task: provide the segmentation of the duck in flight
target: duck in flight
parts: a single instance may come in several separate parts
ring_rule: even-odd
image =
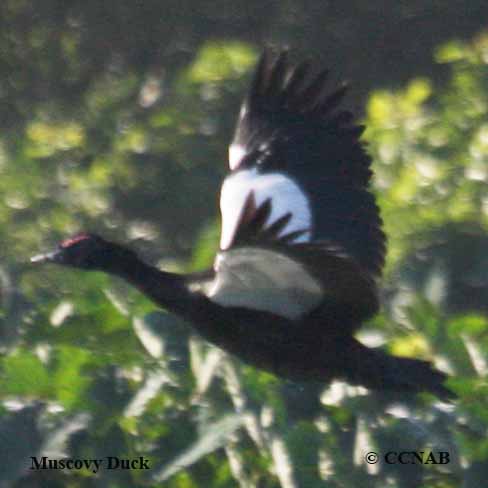
[[[313,75],[309,63],[291,65],[285,51],[275,54],[265,51],[259,62],[248,94],[242,105],[229,153],[230,172],[223,182],[220,200],[222,223],[220,247],[211,270],[185,275],[166,272],[145,263],[131,250],[93,234],[83,233],[64,241],[52,252],[31,258],[36,263],[50,262],[82,269],[102,271],[116,275],[129,282],[160,306],[186,319],[207,340],[247,362],[285,378],[301,381],[329,381],[336,378],[373,389],[411,392],[428,391],[442,398],[454,396],[443,384],[446,375],[436,370],[426,361],[389,355],[381,350],[366,347],[353,336],[361,325],[376,314],[379,308],[378,285],[384,263],[386,240],[374,195],[370,192],[371,160],[359,139],[364,128],[355,124],[351,112],[338,108],[345,93],[344,85],[329,93],[325,88],[327,70]]]

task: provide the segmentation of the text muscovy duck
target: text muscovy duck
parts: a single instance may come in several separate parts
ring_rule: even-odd
[[[131,283],[160,306],[187,319],[204,338],[249,363],[288,379],[326,381],[337,378],[374,389],[414,392],[428,391],[442,398],[452,397],[452,393],[443,385],[446,375],[432,368],[431,364],[421,360],[391,356],[380,350],[367,347],[354,338],[354,334],[363,323],[377,313],[379,308],[378,287],[386,249],[379,210],[370,191],[371,161],[359,139],[364,127],[354,124],[352,113],[337,108],[346,90],[343,86],[330,93],[325,90],[326,70],[312,76],[308,62],[292,66],[285,51],[276,54],[266,51],[260,59],[248,94],[241,108],[234,137],[229,149],[230,173],[223,182],[220,201],[222,220],[220,248],[212,269],[204,273],[181,275],[162,271],[141,261],[133,251],[92,234],[80,234],[62,242],[55,251],[32,258],[33,262],[49,262],[89,270],[99,270],[116,275]]]

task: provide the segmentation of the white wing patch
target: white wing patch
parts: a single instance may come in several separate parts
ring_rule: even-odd
[[[240,164],[246,154],[246,150],[242,145],[238,144],[231,144],[229,147],[229,165],[231,170],[236,169]]]
[[[318,281],[310,275],[300,263],[286,256],[266,249],[249,247],[242,247],[218,254],[214,265],[216,274],[214,280],[206,285],[203,290],[209,299],[222,306],[235,307],[240,307],[269,312],[293,320],[298,319],[318,306],[323,297],[322,289]]]
[[[235,172],[227,177],[222,186],[220,203],[222,218],[222,229],[220,246],[223,251],[231,245],[234,234],[246,200],[250,192],[254,192],[255,201],[257,206],[261,205],[266,199],[271,198],[271,213],[266,224],[271,224],[286,213],[290,213],[291,217],[285,228],[281,231],[281,235],[304,229],[310,229],[312,220],[310,208],[306,197],[299,187],[293,180],[281,173],[275,173],[259,174],[256,168]],[[294,242],[306,242],[310,240],[311,232],[307,231],[296,238]]]

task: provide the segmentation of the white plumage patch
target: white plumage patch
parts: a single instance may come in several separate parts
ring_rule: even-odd
[[[249,247],[242,247],[219,253],[214,264],[216,275],[213,281],[205,285],[204,292],[208,298],[222,306],[242,307],[257,310],[270,312],[292,320],[298,319],[315,308],[321,301],[323,297],[322,289],[318,281],[310,275],[300,263],[284,255],[266,249]]]
[[[285,228],[281,231],[281,235],[300,230],[310,229],[312,220],[310,208],[306,196],[292,179],[281,173],[259,174],[256,168],[235,172],[227,177],[222,186],[220,203],[222,218],[222,229],[220,246],[223,251],[230,246],[247,198],[253,191],[257,207],[267,199],[271,198],[271,213],[265,225],[269,225],[287,213],[291,213],[291,218]],[[306,242],[310,240],[311,232],[307,231],[295,239],[295,242]]]
[[[229,147],[229,164],[231,171],[237,168],[246,154],[246,150],[242,145],[238,144],[231,144]]]

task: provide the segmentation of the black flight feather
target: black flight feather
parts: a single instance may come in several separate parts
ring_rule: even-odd
[[[369,189],[371,160],[359,139],[364,129],[361,125],[354,124],[352,112],[339,107],[347,90],[345,83],[333,91],[326,91],[327,69],[314,74],[309,61],[293,67],[289,61],[287,51],[275,55],[267,49],[260,59],[249,93],[244,102],[235,132],[232,144],[241,148],[243,156],[233,171],[256,168],[260,174],[281,173],[295,182],[307,197],[312,214],[312,224],[310,229],[312,241],[332,240],[347,252],[370,274],[378,277],[384,264],[385,242],[379,210]],[[233,244],[245,244],[244,235],[256,242],[257,236],[250,237],[251,227],[239,230],[239,224],[236,229],[237,234],[233,240]],[[263,231],[274,223],[268,221],[257,233],[263,238],[268,239],[274,234]],[[294,239],[288,238],[281,241],[292,245]],[[285,238],[278,232],[275,237]],[[293,216],[293,207],[288,210]]]

